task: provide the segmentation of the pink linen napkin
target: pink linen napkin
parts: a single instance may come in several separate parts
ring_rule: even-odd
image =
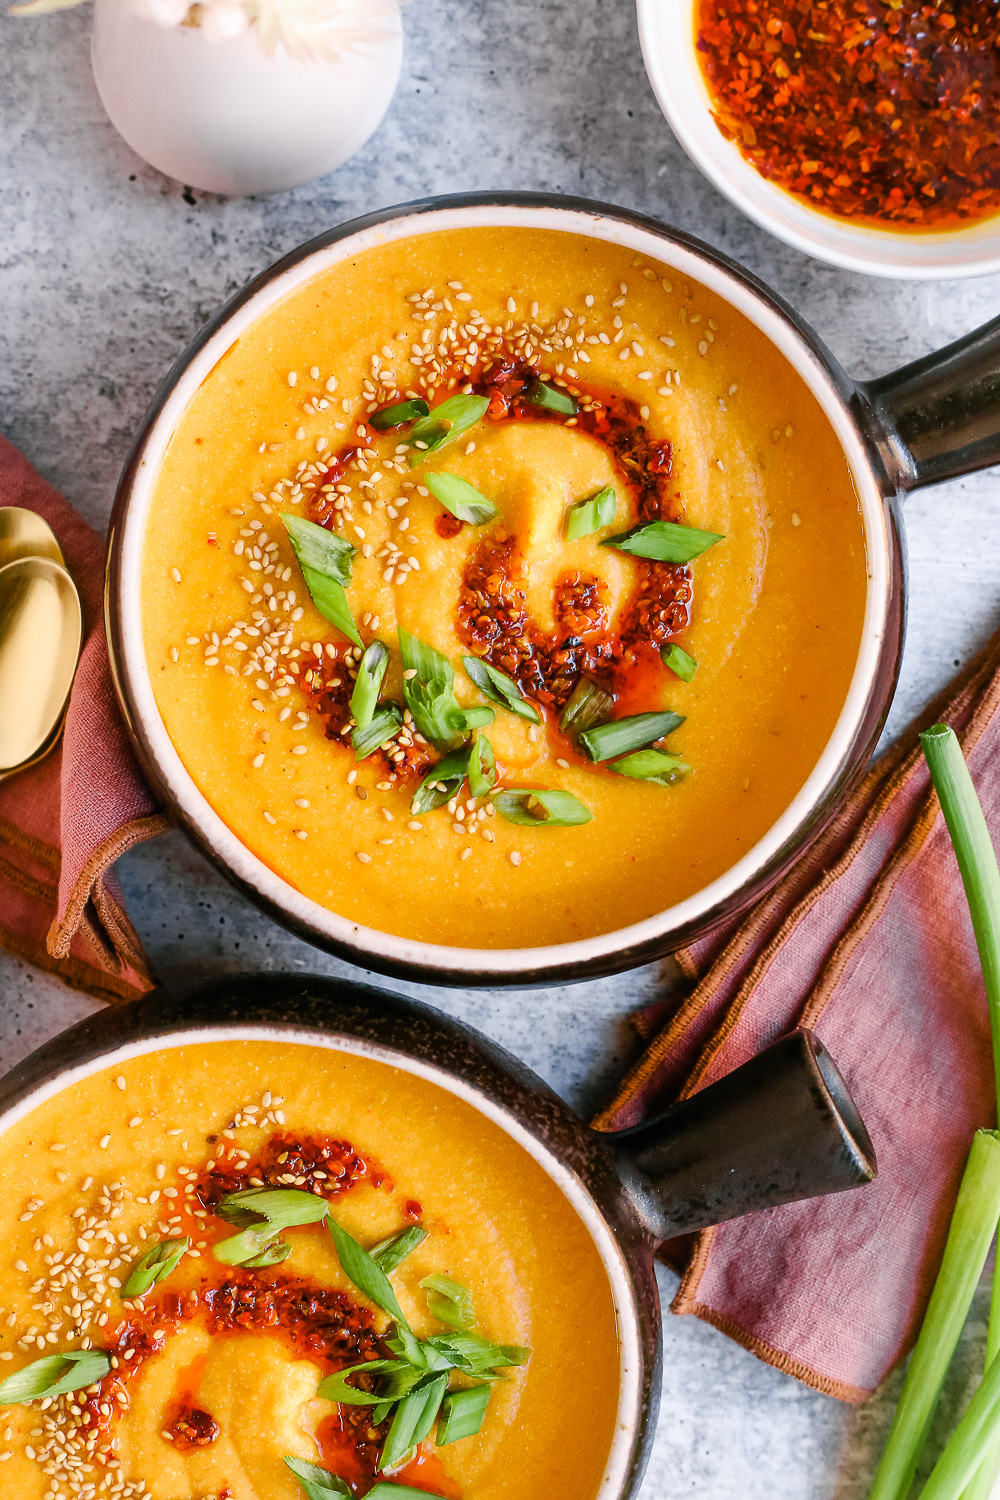
[[[684,1273],[671,1310],[708,1321],[766,1360],[827,1394],[849,1401],[865,1400],[915,1340],[942,1252],[949,1218],[973,1130],[995,1122],[991,1048],[984,988],[957,865],[914,730],[868,773],[812,850],[748,915],[677,955],[693,986],[683,1001],[649,1009],[636,1023],[650,1044],[596,1124],[619,1129],[705,1087],[799,1024],[815,1029],[843,1071],[872,1136],[879,1162],[878,1181],[856,1191],[747,1216],[669,1246],[666,1257]],[[918,726],[943,718],[958,732],[996,841],[1000,823],[1000,634]]]
[[[125,850],[167,828],[167,820],[158,813],[130,749],[111,682],[103,612],[104,543],[6,440],[0,435],[0,506],[14,505],[37,511],[52,527],[80,595],[83,614],[83,645],[61,742],[41,763],[0,783],[0,945],[105,1001],[124,1000],[148,990],[154,984],[140,940],[126,913],[112,867]]]

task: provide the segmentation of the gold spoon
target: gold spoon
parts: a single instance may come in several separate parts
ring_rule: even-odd
[[[34,557],[49,558],[61,566],[65,566],[65,561],[52,530],[44,520],[34,512],[20,507],[0,507],[0,569],[19,558]]]
[[[61,734],[68,698],[80,651],[82,619],[79,596],[67,570],[51,556],[22,556],[0,568],[0,781],[38,762],[53,749]]]

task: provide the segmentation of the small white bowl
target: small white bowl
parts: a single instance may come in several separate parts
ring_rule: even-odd
[[[660,107],[683,148],[705,176],[749,218],[796,249],[833,265],[878,276],[926,280],[962,278],[1000,271],[1000,215],[963,229],[936,232],[894,231],[854,225],[816,210],[761,176],[717,127],[696,49],[696,0],[637,0],[638,26],[646,70]]]

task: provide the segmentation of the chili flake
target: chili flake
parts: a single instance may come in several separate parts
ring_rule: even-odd
[[[947,0],[943,3],[917,3],[907,0],[794,0],[699,0],[697,47],[720,129],[765,178],[832,215],[905,229],[948,229],[984,219],[1000,209],[1000,0]]]

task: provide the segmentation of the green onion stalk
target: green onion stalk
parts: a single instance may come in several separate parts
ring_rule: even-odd
[[[870,1500],[905,1500],[926,1442],[935,1406],[1000,1219],[1000,1131],[979,1129],[974,1136],[959,1191],[942,1262],[907,1374],[890,1432],[870,1493]],[[948,726],[938,723],[919,736],[956,855],[969,906],[987,993],[1000,1119],[1000,871],[983,812],[957,738]],[[984,1379],[922,1491],[922,1500],[986,1500],[1000,1465],[1000,1434],[997,1430],[1000,1397],[1000,1281],[995,1270]]]

